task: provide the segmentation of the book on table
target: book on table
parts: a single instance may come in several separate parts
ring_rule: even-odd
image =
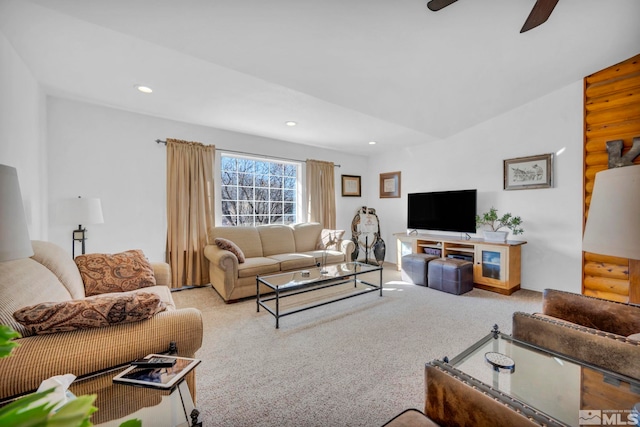
[[[162,389],[171,389],[176,385],[193,369],[202,361],[197,359],[159,354],[148,354],[145,359],[157,358],[170,359],[175,359],[175,364],[170,367],[159,367],[131,366],[113,378],[113,382],[130,385]]]

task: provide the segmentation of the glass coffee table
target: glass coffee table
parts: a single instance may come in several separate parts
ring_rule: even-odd
[[[348,262],[338,264],[312,268],[284,273],[260,276],[256,277],[257,298],[256,296],[257,312],[262,307],[274,316],[276,320],[275,328],[279,328],[279,318],[320,306],[376,291],[382,296],[383,285],[382,274],[383,267],[359,262]],[[295,304],[290,308],[282,307],[282,298],[298,296],[314,291],[319,297],[310,299],[296,306]],[[373,272],[379,272],[379,283],[375,284],[362,280],[362,275]],[[317,293],[320,291],[345,285],[353,284],[352,288],[334,292]],[[261,284],[274,291],[266,295],[260,293]]]
[[[510,397],[558,421],[564,425],[574,426],[585,425],[636,425],[635,421],[639,419],[636,405],[640,402],[640,380],[628,377],[549,351],[500,333],[496,325],[491,333],[451,360],[444,359],[445,365],[452,367],[472,377],[481,383]]]

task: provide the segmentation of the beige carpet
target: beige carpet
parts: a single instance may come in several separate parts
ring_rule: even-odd
[[[405,408],[424,408],[424,364],[432,359],[454,356],[488,333],[496,322],[504,333],[511,332],[511,314],[515,311],[535,312],[541,310],[541,293],[521,290],[508,297],[476,288],[461,297],[402,282],[394,265],[387,265],[384,272],[385,289],[382,297],[377,293],[371,293],[292,315],[280,319],[280,329],[275,329],[275,318],[264,310],[257,314],[255,299],[226,306],[215,290],[209,287],[177,292],[173,294],[177,307],[197,307],[203,312],[205,341],[196,356],[204,361],[198,368],[197,404],[206,426],[380,426]]]

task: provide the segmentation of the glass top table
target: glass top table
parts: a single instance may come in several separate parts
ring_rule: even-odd
[[[195,408],[187,383],[184,379],[170,389],[160,389],[115,383],[112,378],[127,369],[130,365],[126,364],[83,377],[79,377],[70,385],[68,390],[76,396],[91,395],[97,395],[93,405],[99,409],[91,415],[91,421],[93,425],[105,427],[117,427],[126,421],[136,419],[142,421],[142,426],[161,426],[194,427],[203,425],[199,419],[200,412]],[[12,402],[14,398],[0,402],[0,406]]]
[[[450,360],[444,360],[447,364],[467,374],[481,382],[569,426],[594,425],[597,416],[603,425],[637,425],[626,422],[638,419],[637,405],[640,400],[640,380],[628,377],[593,366],[515,339],[499,332],[496,325],[492,332],[459,355]]]
[[[383,288],[382,273],[383,267],[359,262],[348,262],[276,274],[265,275],[256,277],[256,298],[257,312],[262,307],[274,316],[276,320],[276,328],[279,328],[279,319],[282,317],[356,296],[378,291],[381,297]],[[294,304],[289,308],[282,306],[282,299],[286,297],[293,297],[310,292],[317,292],[323,290],[327,290],[316,298],[309,298],[305,301]],[[371,283],[362,279],[362,275],[379,271],[379,279],[378,284]],[[260,292],[261,285],[266,286],[271,291],[266,295]],[[329,292],[329,288],[334,288],[335,292]],[[353,285],[347,289],[344,285]]]

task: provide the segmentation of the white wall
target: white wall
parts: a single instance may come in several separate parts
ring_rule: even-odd
[[[44,96],[37,81],[3,34],[0,33],[0,163],[16,168],[23,198],[29,232],[31,239],[47,239],[46,202],[46,172],[44,136],[45,129],[44,122],[45,118]]]
[[[153,142],[156,139],[176,138],[216,145],[217,149],[227,149],[301,160],[309,158],[334,162],[342,166],[336,170],[337,227],[350,231],[351,221],[358,206],[366,204],[365,198],[341,197],[341,174],[364,175],[367,167],[367,158],[333,151],[147,116],[49,96],[47,100],[48,132],[48,166],[50,217],[50,240],[71,252],[71,232],[78,224],[63,224],[55,214],[55,205],[63,199],[80,196],[101,198],[105,223],[100,225],[86,225],[88,231],[87,252],[116,252],[140,247],[152,261],[164,260],[166,236],[166,147]],[[367,184],[363,182],[363,192],[367,191]]]
[[[582,182],[583,124],[582,114],[583,84],[579,81],[573,84],[445,140],[375,157],[370,160],[368,181],[376,183],[381,172],[402,171],[402,197],[398,199],[379,199],[377,184],[368,188],[368,198],[372,207],[376,208],[380,221],[383,238],[387,244],[387,261],[396,262],[395,240],[391,234],[406,231],[407,193],[478,188],[478,212],[483,212],[493,205],[503,213],[508,211],[523,218],[525,233],[516,238],[528,242],[522,249],[522,289],[542,290],[548,287],[581,293]],[[503,160],[506,159],[555,152],[555,188],[511,191],[503,191]]]
[[[88,252],[112,252],[141,247],[153,261],[164,259],[166,225],[165,202],[165,147],[155,143],[154,139],[171,137],[197,141],[223,148],[302,160],[309,158],[331,161],[343,165],[336,172],[336,195],[338,210],[338,227],[346,230],[349,238],[351,221],[357,208],[364,205],[375,208],[380,218],[383,239],[387,244],[387,261],[395,262],[395,240],[391,234],[406,231],[406,194],[410,192],[471,188],[478,188],[478,210],[483,211],[491,206],[523,216],[526,233],[518,238],[529,242],[523,247],[522,288],[540,290],[549,287],[580,293],[582,201],[582,80],[448,139],[370,158],[349,155],[332,151],[162,119],[54,97],[47,98],[47,151],[34,142],[22,147],[23,134],[33,134],[26,139],[39,141],[37,120],[43,115],[38,103],[37,86],[31,77],[32,89],[31,101],[21,105],[26,110],[15,124],[2,127],[3,141],[10,141],[9,146],[2,145],[0,160],[30,169],[35,177],[47,167],[49,215],[49,239],[71,252],[71,230],[78,225],[58,223],[53,206],[63,198],[81,196],[102,198],[105,224],[89,226]],[[502,160],[510,158],[555,152],[555,186],[551,189],[502,191]],[[378,195],[379,173],[402,170],[402,197],[398,199],[380,199]],[[340,174],[362,175],[363,198],[340,197]],[[27,175],[25,192],[44,191],[39,179]],[[12,84],[8,85],[3,74],[2,88],[13,86],[19,77],[11,74]],[[22,62],[9,52],[16,68],[23,68]],[[48,160],[43,164],[37,160],[44,150]],[[6,100],[3,104],[3,121],[14,123],[5,116]],[[2,51],[7,56],[6,43]],[[46,215],[47,205],[41,211]]]

